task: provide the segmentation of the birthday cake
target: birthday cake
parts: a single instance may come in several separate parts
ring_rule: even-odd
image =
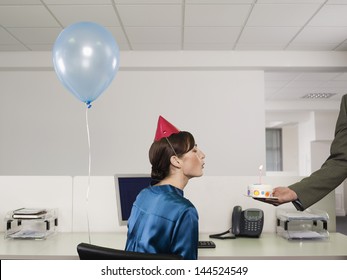
[[[273,192],[273,188],[271,185],[259,184],[253,184],[248,186],[247,195],[252,197],[263,198],[268,198],[273,197],[272,192]]]

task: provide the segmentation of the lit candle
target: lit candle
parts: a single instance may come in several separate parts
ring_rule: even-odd
[[[259,168],[259,184],[261,184],[261,180],[262,174],[263,165],[260,165]]]

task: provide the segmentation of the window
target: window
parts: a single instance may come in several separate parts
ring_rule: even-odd
[[[266,131],[266,165],[267,171],[283,171],[282,147],[282,129],[278,128],[267,128]]]

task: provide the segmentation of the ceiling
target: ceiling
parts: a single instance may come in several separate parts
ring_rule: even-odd
[[[279,51],[347,51],[347,0],[0,0],[0,51],[50,51],[59,33],[70,24],[82,21],[91,21],[101,24],[110,30],[116,39],[121,50],[215,50],[224,50],[243,51],[250,50]],[[297,100],[307,93],[327,92],[336,94],[330,99],[340,99],[342,94],[347,93],[347,72],[266,72],[265,77],[265,92],[266,100]]]

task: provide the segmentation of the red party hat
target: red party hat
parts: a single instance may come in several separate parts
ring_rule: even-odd
[[[159,116],[155,138],[154,140],[157,141],[164,137],[168,137],[172,134],[180,132],[179,131],[179,130],[165,119],[161,116]]]

